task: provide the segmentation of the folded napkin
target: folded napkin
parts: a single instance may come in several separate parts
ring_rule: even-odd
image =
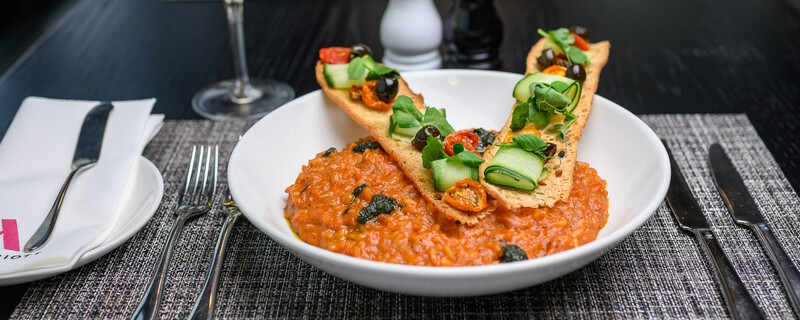
[[[69,101],[30,97],[25,99],[0,144],[0,228],[0,276],[21,273],[36,272],[42,269],[71,269],[82,254],[102,244],[118,220],[126,194],[133,188],[140,155],[144,147],[161,127],[163,115],[150,115],[155,99],[115,102],[107,122],[100,156],[96,165],[78,174],[71,183],[50,240],[40,250],[30,253],[23,252],[23,247],[45,218],[69,172],[80,130],[86,115],[99,102],[93,101]]]

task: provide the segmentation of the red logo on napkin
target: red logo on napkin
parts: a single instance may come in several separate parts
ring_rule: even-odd
[[[19,251],[20,248],[19,245],[18,231],[16,219],[0,219],[0,235],[3,239],[3,246],[5,250]]]

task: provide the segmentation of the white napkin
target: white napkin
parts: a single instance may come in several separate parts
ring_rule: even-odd
[[[139,157],[144,147],[161,127],[163,115],[150,115],[155,99],[115,102],[107,122],[100,156],[96,165],[76,175],[67,193],[51,238],[40,250],[27,254],[22,249],[49,211],[70,169],[81,126],[86,115],[99,102],[93,101],[72,101],[30,97],[25,99],[0,144],[0,233],[0,275],[52,268],[70,270],[82,254],[103,243],[120,217],[122,198],[131,190]]]

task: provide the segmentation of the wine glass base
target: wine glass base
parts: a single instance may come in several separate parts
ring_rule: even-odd
[[[219,82],[204,88],[195,94],[192,100],[192,107],[197,113],[206,118],[214,120],[244,120],[261,118],[272,111],[295,97],[295,91],[287,84],[280,81],[268,79],[251,79],[250,83],[244,90],[244,96],[238,97],[234,94],[235,80],[227,80]]]

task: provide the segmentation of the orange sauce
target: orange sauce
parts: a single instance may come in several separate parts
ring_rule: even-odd
[[[420,194],[392,158],[381,149],[367,150],[363,153],[352,153],[353,143],[342,150],[326,156],[319,154],[305,166],[294,184],[286,189],[288,196],[285,215],[292,228],[303,241],[328,250],[360,258],[393,263],[417,265],[449,266],[479,265],[500,263],[502,241],[520,246],[531,259],[576,247],[594,240],[608,218],[608,200],[605,181],[586,163],[578,162],[574,172],[574,183],[569,199],[550,208],[511,210],[499,207],[474,227],[458,224],[437,214]],[[363,225],[356,221],[359,211],[368,204],[373,194],[381,194],[395,199],[403,206],[388,214],[382,214]],[[354,189],[365,182],[368,186],[355,198],[352,194]]]

